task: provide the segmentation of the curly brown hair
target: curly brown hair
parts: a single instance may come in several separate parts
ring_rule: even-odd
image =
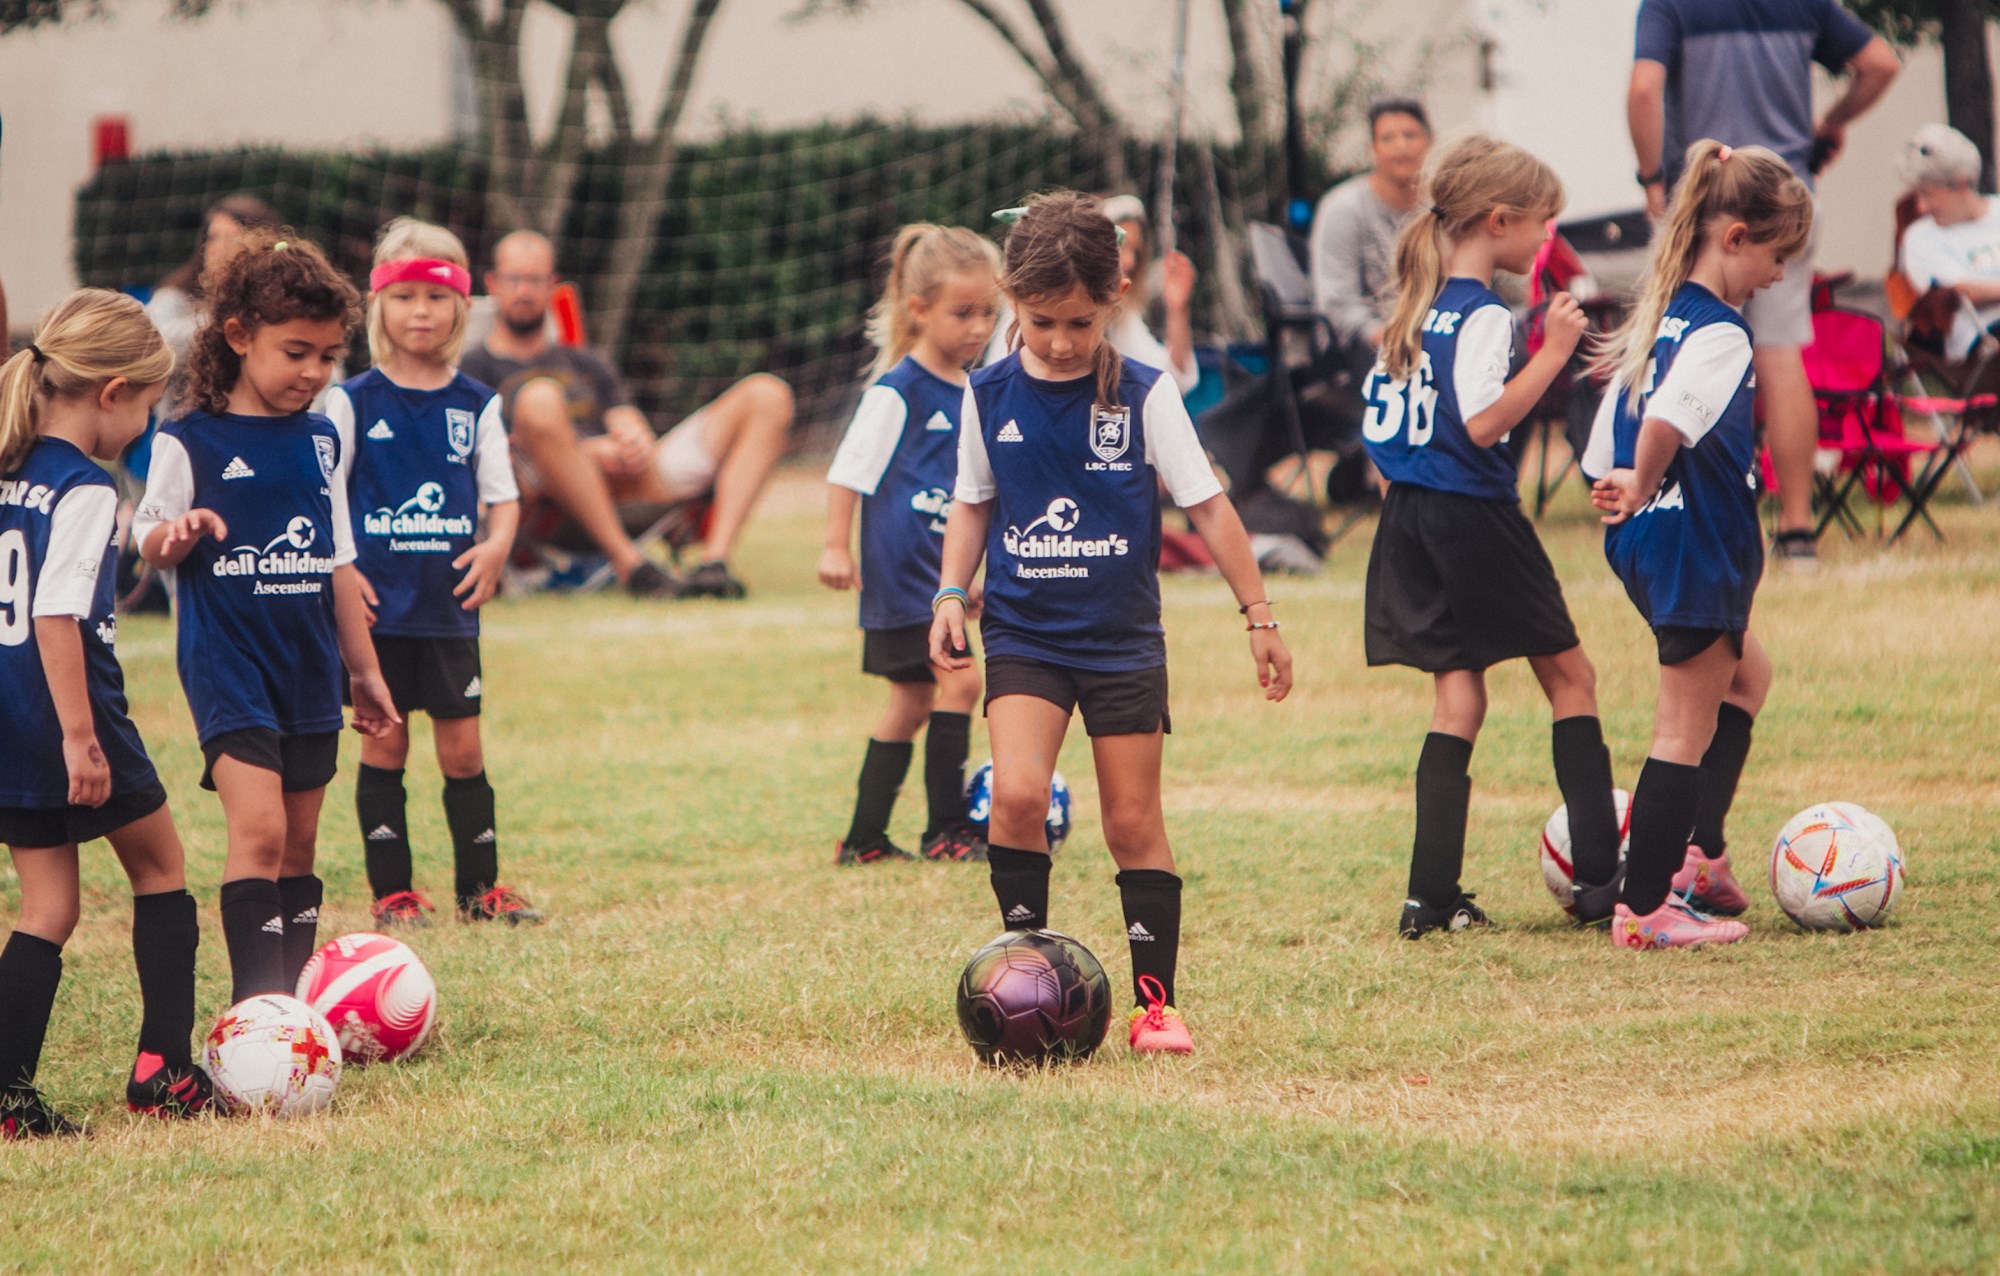
[[[1001,286],[1010,298],[1034,301],[1064,296],[1079,286],[1100,306],[1117,302],[1123,274],[1119,258],[1118,231],[1106,217],[1102,200],[1071,190],[1056,190],[1032,196],[1006,238]],[[1105,405],[1120,405],[1121,358],[1107,337],[1100,341],[1095,358],[1099,398]],[[1018,345],[1019,319],[1012,330]]]
[[[240,250],[201,282],[210,313],[195,339],[179,397],[194,410],[223,413],[241,371],[241,360],[223,335],[226,322],[233,318],[252,333],[264,327],[296,320],[338,320],[350,332],[361,322],[361,295],[315,245],[299,238],[288,227],[247,231]]]

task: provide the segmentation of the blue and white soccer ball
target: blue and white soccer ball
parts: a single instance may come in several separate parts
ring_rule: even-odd
[[[1058,770],[1052,777],[1050,802],[1045,822],[1045,831],[1050,852],[1058,851],[1071,830],[1071,795],[1066,782]],[[965,788],[967,819],[981,836],[986,836],[992,801],[991,776],[993,762],[989,758],[969,777]]]

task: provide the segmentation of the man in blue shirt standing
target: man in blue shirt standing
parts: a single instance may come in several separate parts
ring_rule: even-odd
[[[1901,67],[1889,45],[1833,0],[1643,0],[1638,11],[1634,63],[1628,96],[1628,123],[1649,214],[1661,219],[1686,146],[1707,137],[1731,146],[1762,145],[1778,153],[1807,182],[1842,150],[1847,126],[1877,102]],[[1811,339],[1811,245],[1802,259],[1787,263],[1786,279],[1755,296],[1744,311],[1754,336],[1754,371],[1765,400],[1766,436],[1779,489],[1782,510],[1772,555],[1802,567],[1816,562],[1810,500],[1818,414],[1799,352]],[[1849,79],[1842,94],[1815,123],[1811,97],[1811,67],[1814,62]]]

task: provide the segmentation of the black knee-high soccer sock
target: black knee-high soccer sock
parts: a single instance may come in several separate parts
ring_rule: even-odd
[[[888,825],[896,800],[908,771],[914,750],[913,742],[890,742],[870,738],[858,782],[857,798],[845,845],[851,848],[868,847],[886,839]]]
[[[278,878],[276,885],[283,905],[284,931],[282,944],[284,991],[290,993],[295,989],[299,976],[317,948],[317,935],[320,907],[323,901],[323,882],[315,875],[306,875]]]
[[[15,930],[0,953],[0,1091],[33,1085],[62,970],[61,945]]]
[[[1594,715],[1577,715],[1553,722],[1552,740],[1555,775],[1567,809],[1575,880],[1596,886],[1611,882],[1616,873],[1620,838],[1613,794],[1613,777],[1609,754],[1603,739],[1600,719]]]
[[[1166,1005],[1175,1006],[1175,978],[1180,934],[1182,879],[1167,870],[1122,870],[1114,877],[1120,891],[1131,954],[1135,1003],[1144,1007],[1149,1000],[1139,986],[1142,975],[1159,980]]]
[[[1720,857],[1726,850],[1724,825],[1735,796],[1750,748],[1754,720],[1751,714],[1736,705],[1725,703],[1719,708],[1715,733],[1701,763],[1702,787],[1691,839],[1711,859]]]
[[[962,822],[965,818],[964,773],[969,751],[970,715],[935,710],[929,717],[925,745],[925,780],[928,803],[928,835]]]
[[[218,896],[225,940],[232,968],[232,1004],[252,996],[274,992],[291,995],[296,983],[285,981],[285,945],[284,903],[276,882],[258,877],[223,882]]]
[[[989,846],[989,868],[991,885],[1003,920],[1003,927],[1008,930],[1026,930],[1041,929],[1047,925],[1051,857],[1048,853],[1001,846]]]
[[[1630,844],[1622,900],[1634,915],[1644,915],[1658,909],[1669,893],[1673,876],[1682,866],[1702,788],[1701,767],[1647,758],[1632,797]]]
[[[495,793],[483,770],[475,776],[463,778],[445,777],[443,802],[454,851],[456,899],[462,907],[488,891],[497,883],[498,874]]]
[[[157,1055],[170,1067],[183,1070],[191,1061],[190,1043],[195,1021],[195,965],[199,936],[197,909],[193,898],[185,889],[133,897],[132,948],[142,997],[142,1016],[137,1051]]]
[[[1424,740],[1416,771],[1416,824],[1409,881],[1409,896],[1435,908],[1450,906],[1459,894],[1469,807],[1469,764],[1473,750],[1472,742],[1447,733],[1430,732]]]
[[[402,769],[377,768],[364,763],[359,768],[355,792],[356,809],[363,838],[366,872],[373,897],[378,900],[413,889],[412,855],[407,826],[406,799]]]

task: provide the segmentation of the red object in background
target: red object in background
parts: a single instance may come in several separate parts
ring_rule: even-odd
[[[551,297],[551,309],[557,325],[558,339],[564,346],[579,347],[585,345],[585,332],[580,295],[574,283],[564,282],[556,287]]]
[[[131,133],[128,116],[98,116],[92,122],[92,150],[94,166],[101,167],[108,163],[127,160],[131,153]]]

